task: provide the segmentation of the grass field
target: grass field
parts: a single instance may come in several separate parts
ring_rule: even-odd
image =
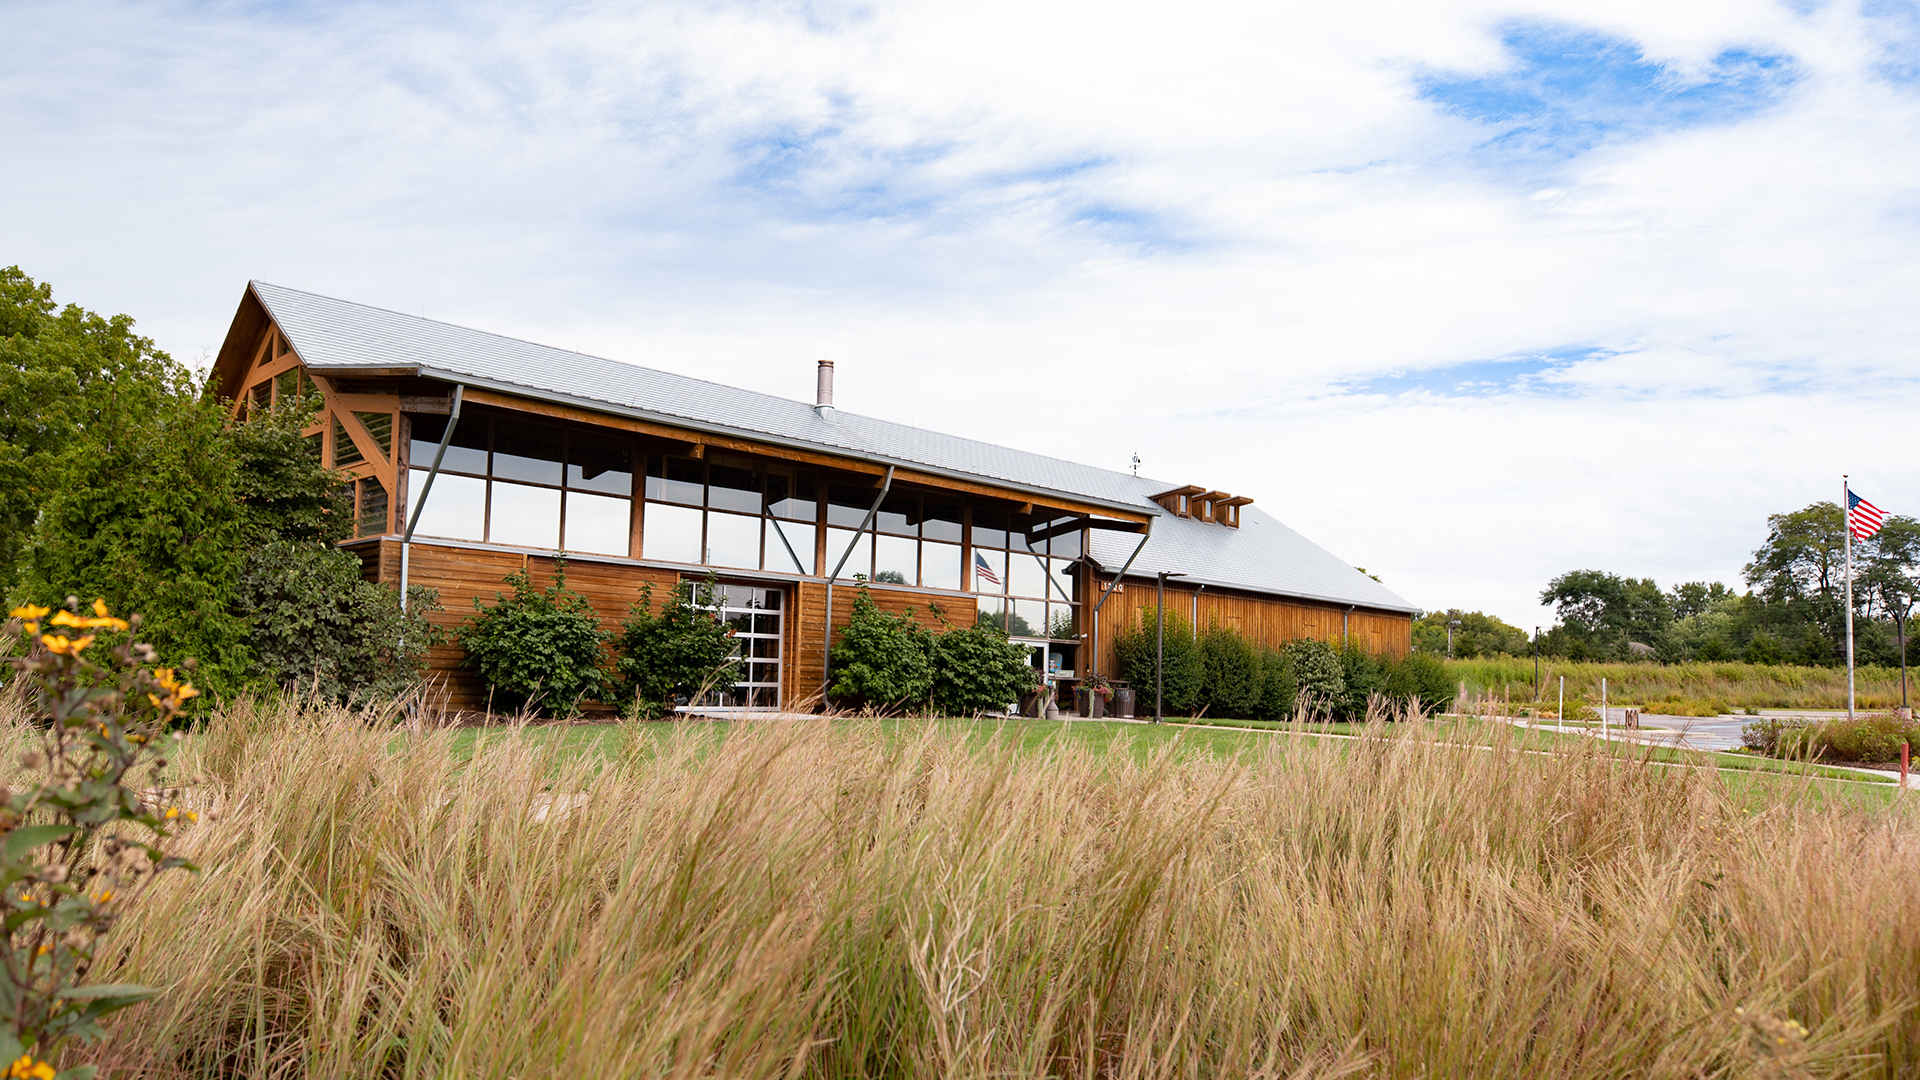
[[[97,977],[163,985],[164,997],[120,1015],[92,1058],[118,1075],[339,1077],[888,1076],[1900,1076],[1920,1071],[1920,819],[1871,785],[1673,767],[1609,756],[1570,735],[1564,754],[1498,725],[1474,741],[1444,741],[1419,724],[1348,740],[1117,724],[807,721],[396,733],[349,716],[241,707],[182,745],[181,767],[205,780],[191,797],[212,814],[188,834],[201,876],[165,879],[115,931],[121,952]]]
[[[1589,705],[1599,701],[1600,679],[1607,678],[1610,702],[1647,706],[1654,711],[1680,715],[1718,715],[1748,708],[1791,709],[1833,709],[1846,707],[1846,677],[1844,669],[1786,665],[1773,666],[1742,663],[1695,663],[1668,665],[1649,663],[1583,663],[1544,658],[1540,662],[1542,695],[1538,703],[1550,707],[1557,703],[1558,677],[1565,676],[1570,715],[1575,704]],[[1445,661],[1454,683],[1466,682],[1470,696],[1533,701],[1535,663],[1530,658],[1503,658]],[[1860,708],[1889,709],[1901,704],[1899,669],[1869,666],[1856,670],[1856,696]]]

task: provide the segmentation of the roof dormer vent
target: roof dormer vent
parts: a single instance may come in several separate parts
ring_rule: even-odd
[[[1222,491],[1210,490],[1200,485],[1187,485],[1152,496],[1153,500],[1174,515],[1238,528],[1240,521],[1240,507],[1254,502],[1250,497],[1234,496]]]

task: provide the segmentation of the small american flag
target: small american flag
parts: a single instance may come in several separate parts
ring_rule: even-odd
[[[1848,500],[1848,527],[1855,540],[1864,541],[1873,536],[1882,526],[1885,513],[1870,502],[1849,490],[1847,494]]]
[[[976,560],[975,567],[976,577],[980,578],[997,586],[1001,584],[1001,580],[995,573],[982,553],[976,550],[975,555]]]

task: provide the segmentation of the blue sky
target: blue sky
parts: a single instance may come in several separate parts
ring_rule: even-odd
[[[1137,451],[1149,475],[1241,492],[1423,606],[1483,608],[1531,626],[1546,578],[1582,566],[1676,580],[1736,579],[1769,514],[1831,496],[1845,470],[1884,508],[1920,511],[1920,478],[1907,411],[1920,370],[1920,7],[1891,3],[1629,2],[1273,4],[317,4],[24,2],[0,42],[0,256],[92,308],[132,313],[166,348],[189,360],[215,349],[249,276],[789,395],[810,394],[813,359],[836,358],[846,407],[1122,469]]]

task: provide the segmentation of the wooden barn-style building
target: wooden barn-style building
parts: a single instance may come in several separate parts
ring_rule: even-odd
[[[882,607],[965,625],[990,621],[1028,645],[1065,705],[1088,672],[1113,675],[1115,636],[1153,610],[1158,574],[1168,572],[1167,607],[1200,628],[1217,623],[1267,645],[1307,636],[1400,656],[1409,649],[1413,608],[1393,592],[1263,512],[1250,497],[1102,469],[834,409],[831,364],[822,360],[814,405],[258,282],[250,282],[214,366],[215,386],[237,412],[316,390],[324,404],[308,434],[326,464],[354,476],[356,550],[373,579],[437,588],[448,629],[471,615],[474,596],[490,602],[508,573],[525,567],[543,584],[564,552],[567,578],[614,628],[649,583],[656,598],[686,579],[718,578],[723,608],[749,661],[743,683],[715,707],[775,710],[819,702],[833,636],[847,623],[858,578]],[[450,642],[431,656],[452,708],[484,708],[486,689]]]

